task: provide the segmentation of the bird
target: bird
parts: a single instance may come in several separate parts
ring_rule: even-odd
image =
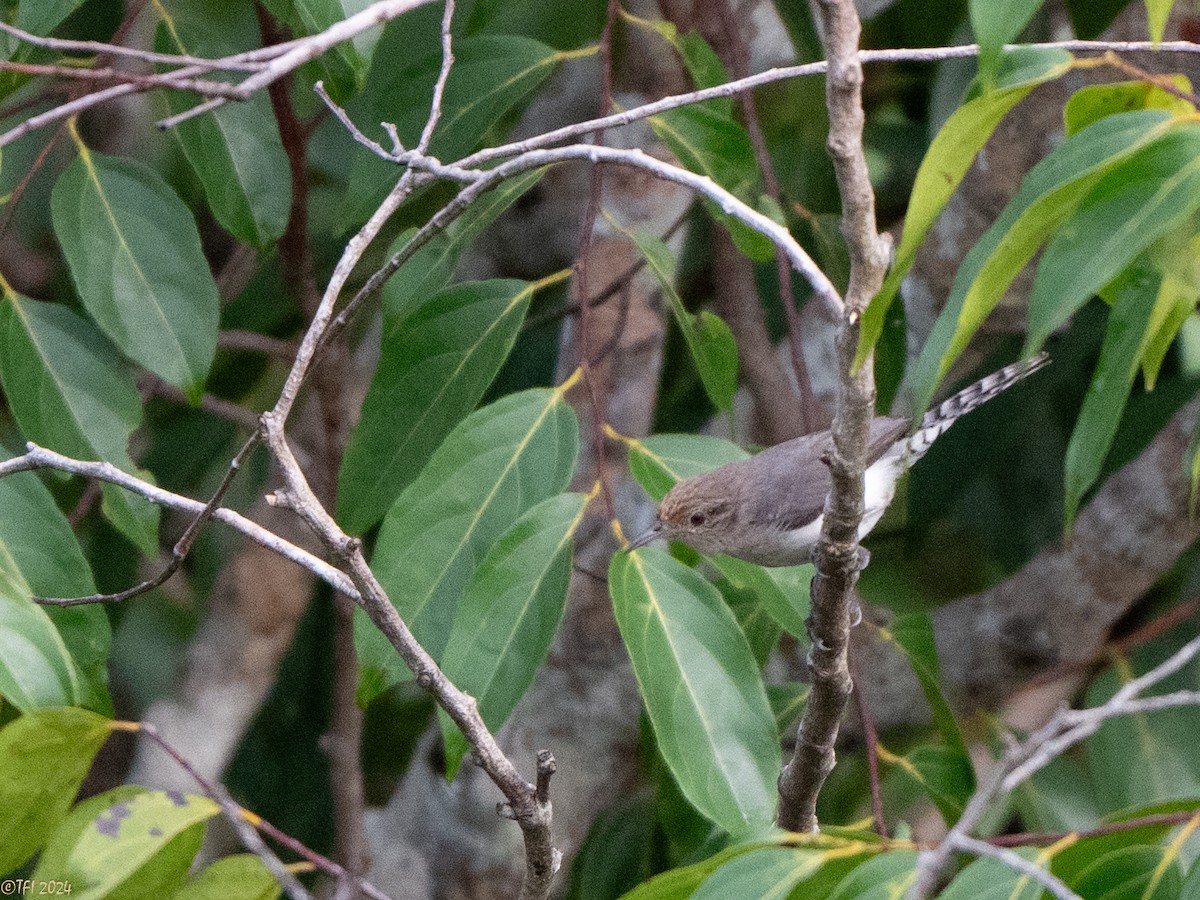
[[[662,499],[653,525],[628,545],[630,552],[661,538],[682,542],[703,553],[721,553],[771,568],[808,563],[820,535],[826,500],[832,481],[826,461],[833,449],[832,433],[827,430],[784,441],[753,456],[678,482]],[[1049,354],[1042,352],[988,375],[929,410],[910,435],[910,419],[877,416],[870,424],[864,480],[864,511],[858,534],[859,541],[873,529],[894,497],[898,479],[925,454],[934,441],[958,419],[1049,364]],[[859,565],[865,566],[869,556],[864,552]]]

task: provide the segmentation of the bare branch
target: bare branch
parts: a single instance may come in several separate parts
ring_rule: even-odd
[[[814,553],[816,568],[808,627],[813,643],[808,659],[813,686],[799,729],[794,754],[779,778],[779,826],[791,830],[816,831],[816,799],[835,761],[834,745],[852,687],[847,654],[852,617],[853,593],[861,566],[857,532],[862,518],[867,439],[874,408],[875,391],[872,359],[854,370],[861,313],[881,286],[888,263],[888,245],[877,232],[873,196],[863,145],[862,64],[857,48],[861,26],[852,0],[813,0],[814,17],[819,21],[829,64],[825,96],[831,125],[826,145],[834,166],[842,204],[842,231],[848,245],[851,265],[849,286],[838,336],[839,378],[837,409],[832,428],[833,450],[828,461],[833,487],[826,501],[820,540]]]
[[[284,415],[271,411],[263,416],[267,442],[274,452],[287,482],[289,504],[345,567],[358,590],[360,606],[402,658],[420,686],[429,692],[460,729],[474,752],[472,756],[505,797],[513,819],[520,825],[525,843],[527,863],[521,894],[522,900],[541,900],[547,896],[562,857],[552,845],[549,803],[539,803],[535,787],[524,780],[480,717],[476,700],[453,685],[404,622],[365,560],[360,540],[347,536],[319,503],[293,455],[283,430]]]
[[[1172,675],[1200,655],[1200,636],[1185,645],[1167,660],[1149,672],[1127,683],[1102,705],[1086,710],[1062,709],[1044,726],[1021,743],[1010,744],[983,784],[977,788],[956,824],[938,846],[920,855],[907,900],[923,900],[931,895],[937,880],[957,847],[974,850],[965,843],[972,840],[968,836],[977,826],[997,796],[1012,790],[1042,767],[1074,745],[1092,734],[1106,721],[1114,717],[1185,705],[1200,705],[1200,691],[1186,691],[1146,698],[1138,698],[1141,693]]]
[[[442,63],[433,90],[430,108],[430,113],[419,139],[416,149],[421,154],[427,153],[432,136],[441,115],[441,109],[445,87],[454,59],[452,44],[451,28],[454,9],[454,0],[444,0],[444,9],[441,30]]]
[[[109,602],[119,602],[139,595],[162,585],[179,569],[192,547],[201,527],[208,522],[219,508],[224,497],[245,460],[262,439],[256,430],[230,462],[226,475],[208,502],[189,524],[173,547],[171,560],[157,576],[129,589],[111,594],[98,594],[73,598],[32,598],[39,604],[57,606],[68,606]]]
[[[224,787],[209,782],[177,751],[163,739],[154,725],[150,723],[138,723],[139,730],[168,754],[190,775],[205,795],[218,804],[246,849],[258,857],[293,900],[312,900],[312,896],[262,840],[247,820],[247,812],[234,802]]]
[[[984,856],[995,859],[1039,883],[1053,895],[1061,900],[1081,900],[1080,896],[1071,890],[1058,878],[1048,871],[1025,859],[1014,851],[1000,847],[960,834],[955,837],[955,848],[980,856]]]
[[[121,45],[96,41],[83,41],[41,36],[26,32],[0,19],[0,31],[31,45],[67,53],[74,52],[122,57],[140,60],[148,63],[197,67],[207,70],[231,70],[256,71],[262,67],[262,63],[240,60],[236,57],[213,59],[183,55],[161,53],[126,47]]]
[[[274,57],[263,67],[238,85],[237,97],[244,99],[324,53],[331,48],[371,28],[385,23],[396,17],[426,4],[433,0],[380,0],[360,12],[336,23],[326,30],[291,43],[286,51]],[[161,121],[158,126],[164,129],[172,127],[187,119],[216,108],[225,102],[225,98],[217,98],[208,104],[202,104],[184,113]]]
[[[468,167],[550,146],[588,134],[600,128],[615,128],[667,111],[711,99],[727,98],[757,87],[794,78],[824,74],[829,66],[825,60],[801,65],[776,68],[709,88],[663,98],[657,101],[607,116],[577,123],[504,145],[484,149],[461,160],[459,164]],[[1128,42],[1069,40],[1065,41],[1018,45],[1006,45],[1005,49],[1059,49],[1075,52],[1105,52],[1131,53],[1151,51],[1194,54],[1200,52],[1200,45],[1186,41],[1165,42],[1156,45],[1148,41]],[[979,45],[972,44],[951,47],[875,50],[858,50],[856,56],[861,64],[909,62],[933,62],[974,57],[979,54]]]
[[[20,472],[48,468],[115,484],[161,506],[197,514],[204,510],[206,504],[162,489],[117,468],[108,462],[78,461],[29,442],[27,446],[27,453],[0,463],[0,478]],[[212,518],[235,529],[262,546],[303,567],[341,593],[358,603],[358,592],[345,574],[307,551],[281,538],[269,530],[232,510],[222,507],[214,511]]]
[[[137,728],[176,762],[197,784],[206,795],[219,804],[246,848],[259,857],[294,900],[311,897],[279,859],[264,843],[257,832],[262,832],[310,862],[318,869],[339,879],[351,877],[362,892],[375,900],[391,900],[388,896],[362,877],[350,876],[344,868],[308,847],[293,837],[282,832],[271,823],[236,803],[223,785],[210,782],[175,748],[166,741],[152,723],[138,722]]]

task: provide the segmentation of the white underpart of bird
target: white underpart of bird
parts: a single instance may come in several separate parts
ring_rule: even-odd
[[[784,566],[808,563],[821,533],[825,504],[832,482],[826,461],[833,448],[831,432],[825,431],[783,442],[754,456],[678,482],[662,500],[654,525],[630,544],[631,551],[660,538],[681,541],[704,553],[722,553],[766,566]],[[926,412],[918,428],[910,434],[910,420],[879,416],[871,422],[864,476],[864,514],[857,534],[860,540],[874,528],[893,499],[899,479],[955,421],[1050,363],[1049,356],[1043,352],[986,376]]]

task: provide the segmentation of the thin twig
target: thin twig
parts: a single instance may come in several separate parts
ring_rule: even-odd
[[[526,851],[526,869],[519,900],[544,900],[549,894],[553,879],[561,863],[561,855],[553,846],[550,831],[550,805],[538,802],[534,787],[524,780],[480,717],[476,701],[453,685],[423,646],[416,640],[366,562],[360,540],[346,535],[317,500],[292,452],[283,429],[283,414],[274,410],[263,417],[267,438],[287,483],[286,500],[345,567],[361,596],[360,606],[402,658],[420,686],[429,692],[462,732],[473,751],[472,757],[505,796],[507,809],[520,825]],[[295,366],[302,365],[303,351]],[[316,340],[305,342],[315,347]]]
[[[826,73],[828,64],[825,60],[801,65],[776,68],[709,88],[668,97],[610,115],[569,125],[509,144],[483,149],[459,161],[459,165],[468,168],[579,138],[600,128],[616,128],[674,109],[711,99],[730,98],[742,92],[771,83]],[[1156,52],[1200,54],[1200,44],[1184,41],[1166,42],[1156,45],[1148,41],[1126,42],[1068,40],[1024,45],[1006,45],[1004,50],[1059,49],[1076,52],[1101,52],[1111,50],[1119,53]],[[979,56],[979,45],[971,44],[951,47],[874,50],[859,50],[855,55],[861,64],[912,62],[937,62]]]
[[[262,859],[276,877],[280,877],[259,851],[264,851],[279,862],[277,857],[262,843],[255,832],[260,831],[322,871],[337,878],[343,878],[349,875],[344,868],[285,833],[266,820],[236,803],[222,785],[209,782],[181,753],[166,741],[152,723],[136,723],[139,730],[171,757],[200,787],[203,792],[220,805],[247,847]],[[357,887],[374,900],[390,900],[389,896],[364,878],[356,877]],[[285,868],[286,877],[295,877]],[[281,879],[286,888],[287,882]],[[241,827],[246,826],[248,832]]]
[[[218,332],[217,346],[221,349],[255,352],[279,357],[290,362],[295,357],[297,346],[295,342],[278,338],[252,331],[230,329]]]
[[[422,154],[427,153],[436,126],[441,116],[444,91],[454,60],[451,29],[454,10],[454,0],[444,0],[443,18],[441,25],[441,40],[442,60],[431,98],[430,113],[418,141],[416,151]]]
[[[828,304],[840,309],[841,300],[835,287],[784,227],[763,215],[708,178],[659,160],[637,149],[626,150],[585,144],[532,151],[483,173],[440,210],[367,280],[320,337],[312,337],[312,332],[304,339],[323,344],[336,339],[363,304],[375,296],[385,283],[408,259],[437,234],[445,229],[477,199],[506,179],[540,167],[577,159],[616,163],[644,169],[657,177],[685,185],[713,200],[719,207],[782,247],[795,267],[810,280],[816,293]],[[303,369],[286,388],[290,393],[298,388],[303,376]],[[425,165],[421,157],[413,157],[412,166]],[[305,369],[313,354],[302,346],[301,353],[307,353]]]
[[[1140,694],[1174,674],[1200,654],[1200,636],[1185,645],[1163,663],[1138,678],[1130,680],[1102,705],[1084,710],[1062,709],[1047,723],[1020,743],[1010,743],[984,782],[976,789],[961,815],[944,840],[935,848],[921,852],[907,900],[922,900],[931,896],[937,881],[962,837],[969,835],[978,825],[996,797],[1013,789],[1053,759],[1095,732],[1107,720],[1119,716],[1184,705],[1200,705],[1200,691],[1186,691],[1139,699]]]
[[[177,572],[189,553],[200,530],[214,515],[245,460],[261,440],[261,436],[256,430],[231,461],[222,481],[208,502],[189,524],[173,547],[170,561],[157,576],[129,589],[110,594],[100,594],[71,598],[51,598],[33,597],[34,602],[50,606],[70,606],[97,603],[120,602],[147,592],[162,585]]]
[[[257,430],[259,423],[258,413],[226,399],[205,392],[201,397],[199,403],[200,409],[231,422],[243,429],[252,432]],[[139,388],[146,396],[159,396],[176,402],[191,405],[191,402],[181,390],[151,373],[146,373],[139,380]]]
[[[154,64],[195,67],[208,70],[258,71],[264,64],[253,62],[235,62],[233,58],[209,59],[184,55],[160,53],[122,46],[118,44],[95,41],[84,41],[41,36],[26,32],[0,19],[0,30],[30,45],[67,53],[75,52],[89,54],[98,54],[131,58]]]
[[[813,392],[804,356],[799,312],[796,307],[790,266],[785,255],[777,247],[774,254],[780,302],[784,310],[788,333],[788,346],[800,400],[799,408],[800,420],[797,433],[802,434],[814,430],[814,424],[818,419]],[[745,126],[763,182],[765,193],[782,209],[782,193],[758,115],[753,92],[748,90],[739,95]],[[732,72],[737,79],[745,78],[749,73],[748,49],[727,0],[712,0],[719,13]]]
[[[334,24],[324,31],[294,42],[287,51],[273,58],[264,66],[238,85],[238,95],[242,100],[281,78],[335,46],[371,28],[385,23],[396,17],[433,1],[429,0],[379,0],[367,8]],[[214,98],[214,101],[195,107],[185,113],[158,122],[159,128],[166,129],[224,104],[225,98]]]
[[[874,830],[883,837],[888,837],[888,832],[883,805],[881,783],[879,768],[878,737],[875,721],[865,694],[863,683],[852,655],[851,666],[854,684],[852,694],[863,730],[863,737],[868,770],[868,781],[871,801]]]
[[[218,805],[246,848],[259,858],[293,900],[312,900],[312,896],[261,838],[247,819],[247,812],[233,800],[223,786],[210,782],[180,753],[163,739],[157,728],[152,723],[138,723],[140,732],[162,749],[197,783],[203,793]]]
[[[1005,847],[1041,846],[1051,845],[1070,837],[1080,840],[1092,837],[1104,836],[1142,828],[1153,827],[1171,826],[1185,823],[1196,817],[1198,810],[1193,809],[1171,813],[1159,813],[1106,824],[1095,828],[1075,831],[1067,833],[1021,833],[1000,835],[987,838],[986,842],[994,846]]]
[[[960,834],[955,837],[955,845],[957,849],[977,855],[995,859],[1012,869],[1032,879],[1040,884],[1054,896],[1062,900],[1081,900],[1080,896],[1071,890],[1061,880],[1045,869],[1025,859],[1012,850],[996,846],[973,838],[964,834]]]
[[[173,73],[139,73],[121,69],[105,68],[83,68],[60,65],[25,63],[0,60],[0,70],[7,70],[35,76],[49,76],[73,80],[118,82],[141,86],[145,88],[160,87],[191,91],[205,95],[223,96],[233,99],[239,99],[236,86],[226,82],[180,77]]]
[[[121,470],[107,462],[75,460],[29,442],[26,453],[0,463],[0,478],[20,472],[49,468],[114,484],[163,507],[199,514],[205,507],[204,503],[165,490]],[[358,592],[346,574],[317,557],[231,509],[222,507],[213,512],[213,518],[235,529],[260,545],[301,566],[339,591],[357,602]]]
[[[607,515],[610,521],[616,519],[615,505],[607,470],[603,427],[606,416],[606,396],[601,385],[597,384],[592,370],[589,283],[590,262],[595,221],[601,212],[603,181],[603,166],[594,162],[590,172],[589,198],[583,217],[576,256],[576,288],[579,299],[579,364],[591,414],[592,453],[598,474]],[[613,24],[620,7],[617,0],[608,0],[605,22],[599,42],[599,58],[601,74],[600,107],[602,112],[612,107],[611,65]],[[604,144],[604,130],[599,128],[591,138],[598,147]]]
[[[600,306],[626,288],[634,278],[646,265],[645,257],[640,256],[589,301],[592,308]],[[532,330],[561,320],[571,315],[578,314],[581,305],[579,300],[571,300],[554,309],[547,310],[537,315],[527,317],[521,330]],[[690,214],[690,210],[685,210],[662,234],[662,239],[667,241],[686,222]]]
[[[354,606],[341,597],[334,596],[331,709],[327,732],[322,736],[321,745],[329,761],[329,783],[333,803],[335,856],[350,874],[338,879],[333,894],[334,900],[357,900],[356,877],[366,869],[368,853],[364,816],[364,795],[361,749],[363,712],[355,701],[360,672],[354,646]],[[297,296],[306,319],[316,314],[322,296],[314,275],[309,236],[309,193],[308,140],[311,133],[301,126],[292,103],[290,79],[276,81],[266,88],[288,161],[291,181],[291,203],[287,224],[278,246],[281,275],[293,295]],[[346,361],[341,346],[326,354],[322,365],[313,370],[313,383],[323,427],[323,438],[315,449],[313,470],[322,502],[332,509],[336,503],[337,480],[347,433]],[[255,7],[264,46],[269,46],[281,39],[277,26],[261,4]]]

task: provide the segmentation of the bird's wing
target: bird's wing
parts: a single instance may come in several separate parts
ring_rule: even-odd
[[[823,459],[833,448],[831,434],[827,431],[794,439],[763,451],[754,458],[761,463],[761,477],[754,480],[754,503],[747,504],[753,511],[754,521],[783,530],[790,530],[808,525],[822,514],[832,483],[828,467]],[[882,458],[895,443],[905,437],[909,427],[908,420],[879,417],[872,421],[868,441],[866,466],[870,466]]]
[[[801,436],[767,449],[756,456],[755,460],[761,467],[754,483],[754,502],[747,504],[756,522],[782,530],[791,530],[812,523],[822,512],[831,484],[828,468],[821,458],[832,450],[829,432]]]

